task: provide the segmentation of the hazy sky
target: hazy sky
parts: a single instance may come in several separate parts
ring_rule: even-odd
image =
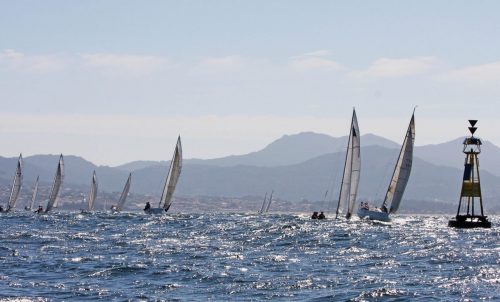
[[[207,158],[255,151],[284,134],[312,131],[338,136],[347,135],[352,108],[356,107],[361,133],[374,133],[401,143],[414,106],[418,105],[416,113],[416,145],[444,142],[466,134],[466,119],[480,119],[478,135],[500,146],[500,20],[500,1],[238,1],[234,0],[222,1],[0,1],[0,155],[59,153],[80,155],[98,164],[116,165],[134,160],[170,160],[178,133],[182,136],[185,157]]]

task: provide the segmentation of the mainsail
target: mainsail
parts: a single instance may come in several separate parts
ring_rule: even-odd
[[[127,198],[131,183],[131,173],[130,173],[123,190],[117,205],[117,211],[122,211]]]
[[[265,195],[261,208],[259,212],[261,214],[263,213],[266,205],[267,192],[266,191]]]
[[[29,210],[33,209],[34,204],[36,200],[38,191],[39,177],[38,175],[36,181],[35,186],[33,192],[32,198],[30,204],[28,208]]]
[[[361,159],[360,156],[360,136],[358,124],[355,110],[353,108],[353,112],[347,148],[344,169],[336,213],[336,218],[337,218],[342,207],[346,208],[346,217],[348,220],[351,216],[354,208],[360,176]]]
[[[414,114],[413,112],[406,134],[392,178],[381,209],[387,209],[387,207],[390,203],[390,208],[389,213],[395,213],[398,209],[408,181],[412,167],[413,151],[415,136],[415,129]]]
[[[266,213],[268,212],[272,201],[273,193],[275,191],[272,191],[270,195],[269,202],[268,200],[267,206],[265,210],[265,214]]]
[[[23,168],[22,153],[19,157],[17,164],[16,171],[16,172],[14,176],[9,201],[7,205],[7,211],[14,209],[17,201],[22,184],[23,174],[22,169],[23,171]]]
[[[181,139],[179,135],[173,157],[170,164],[170,168],[165,183],[163,192],[159,204],[159,208],[163,207],[166,212],[170,208],[173,194],[181,172],[182,166],[182,152]]]
[[[51,191],[45,212],[47,213],[48,212],[54,208],[57,207],[58,201],[58,195],[63,182],[64,174],[64,166],[63,155],[61,154],[60,156],[58,165],[54,179]]]
[[[92,178],[91,186],[88,198],[88,210],[92,212],[93,208],[96,197],[98,186],[96,173],[94,170]]]

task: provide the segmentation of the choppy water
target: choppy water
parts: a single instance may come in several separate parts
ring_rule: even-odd
[[[312,221],[305,215],[198,214],[186,215],[174,214],[161,217],[138,214],[90,214],[64,213],[48,215],[15,214],[0,214],[0,297],[7,300],[13,297],[22,297],[34,300],[177,300],[194,301],[217,300],[268,300],[401,301],[421,301],[500,300],[500,219],[493,217],[493,229],[457,230],[447,228],[447,217],[401,216],[389,224],[360,221]]]

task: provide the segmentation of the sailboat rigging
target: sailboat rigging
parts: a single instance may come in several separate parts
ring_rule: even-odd
[[[170,167],[165,182],[162,194],[157,208],[145,207],[144,211],[149,214],[157,214],[166,213],[169,209],[171,205],[172,201],[172,197],[176,187],[182,168],[182,150],[181,139],[179,135],[177,142],[172,159],[170,163]]]
[[[63,183],[64,175],[64,163],[63,156],[61,153],[59,160],[51,190],[51,191],[45,212],[46,213],[57,207],[58,203],[58,197],[60,189]]]
[[[350,219],[353,211],[357,194],[360,176],[361,161],[360,154],[360,136],[357,118],[355,110],[353,109],[352,119],[351,124],[349,137],[348,141],[345,161],[343,174],[337,207],[336,214],[337,219],[342,207],[344,207],[346,211],[345,218]]]
[[[265,211],[266,214],[267,212],[268,214],[269,210],[271,204],[274,191],[273,189],[270,195],[270,197],[267,204]]]
[[[383,202],[381,208],[370,208],[367,203],[363,203],[363,206],[358,209],[358,216],[361,218],[367,217],[373,220],[389,221],[389,214],[396,213],[399,208],[411,171],[413,159],[413,152],[415,136],[415,130],[414,111],[413,113],[399,155],[392,177]]]
[[[129,175],[122,192],[119,200],[116,206],[112,206],[112,211],[116,212],[120,212],[123,210],[129,191],[131,184],[131,173],[129,173]]]
[[[88,203],[88,212],[91,212],[93,209],[95,201],[97,195],[98,183],[96,174],[95,170],[94,170],[91,182],[90,192],[89,192],[87,201]],[[84,211],[83,209],[82,212]]]
[[[261,208],[259,212],[259,214],[262,214],[264,211],[266,204],[267,193],[266,191],[265,195]]]
[[[32,197],[29,206],[25,207],[25,210],[29,210],[28,211],[32,210],[37,197],[38,192],[39,176],[37,176],[37,177],[33,191]]]
[[[17,201],[22,184],[23,176],[23,164],[22,155],[21,153],[19,157],[17,162],[16,171],[13,180],[11,191],[8,203],[7,204],[6,212],[8,212],[14,209]]]

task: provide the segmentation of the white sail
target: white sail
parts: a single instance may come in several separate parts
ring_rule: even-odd
[[[269,202],[268,200],[267,206],[265,210],[266,214],[268,212],[272,201],[273,193],[275,191],[272,191],[270,195]]]
[[[34,204],[36,200],[38,192],[39,177],[38,175],[36,181],[32,196],[30,204],[28,208],[29,210],[33,209]]]
[[[385,197],[382,209],[387,209],[387,207],[390,203],[389,213],[395,213],[398,209],[402,199],[411,171],[413,158],[413,151],[415,136],[415,131],[414,114],[413,114],[409,125],[406,134],[391,181]]]
[[[351,125],[346,154],[344,169],[336,213],[336,219],[343,206],[346,211],[346,218],[350,218],[353,212],[359,183],[361,162],[360,153],[360,133],[355,110],[353,110]]]
[[[173,157],[170,164],[170,168],[165,183],[163,192],[160,200],[159,207],[161,208],[163,203],[163,208],[166,212],[170,208],[174,191],[181,173],[182,165],[182,152],[181,139],[179,135]]]
[[[91,211],[93,210],[94,203],[96,198],[98,186],[97,177],[95,171],[93,173],[90,191],[88,197],[88,210]]]
[[[128,194],[131,184],[131,173],[130,173],[123,190],[117,205],[116,210],[118,211],[122,211],[127,198]]]
[[[23,174],[22,169],[23,171],[23,168],[22,153],[19,157],[17,164],[16,171],[16,172],[14,176],[9,200],[7,206],[7,211],[14,209],[17,201],[22,184]]]
[[[52,186],[51,192],[49,198],[45,212],[47,213],[58,205],[58,195],[61,187],[63,183],[64,175],[64,163],[63,156],[61,153],[59,160],[58,166],[56,172]]]
[[[267,192],[266,191],[265,195],[261,208],[259,212],[261,214],[263,213],[266,205]]]

